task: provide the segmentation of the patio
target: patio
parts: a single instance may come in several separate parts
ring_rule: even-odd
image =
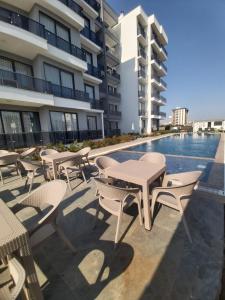
[[[219,196],[199,191],[195,191],[186,211],[187,219],[193,240],[193,245],[188,240],[179,213],[163,206],[158,213],[151,231],[147,231],[139,225],[136,204],[130,207],[123,219],[120,232],[123,238],[118,248],[113,251],[116,218],[106,213],[101,212],[96,229],[93,230],[94,217],[97,201],[93,179],[90,179],[88,185],[79,180],[72,181],[73,191],[68,191],[60,207],[59,223],[69,239],[77,250],[77,254],[73,255],[65,246],[58,236],[54,233],[33,250],[38,275],[45,299],[191,299],[217,299],[220,290],[223,262],[224,234],[224,215],[223,204],[219,202]],[[24,180],[11,176],[0,190],[0,198],[6,202],[9,206],[13,206],[18,200],[24,197],[26,191],[23,190]],[[34,188],[43,183],[43,177],[39,177],[35,180]],[[95,169],[91,168],[89,178],[95,175]]]

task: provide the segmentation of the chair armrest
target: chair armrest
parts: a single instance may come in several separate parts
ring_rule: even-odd
[[[155,201],[156,201],[158,197],[161,193],[165,193],[175,198],[176,199],[178,199],[177,194],[173,192],[174,188],[175,187],[157,187],[153,189],[152,194],[152,200]]]

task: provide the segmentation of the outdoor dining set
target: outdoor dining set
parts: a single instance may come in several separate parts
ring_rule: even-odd
[[[123,215],[131,204],[137,203],[139,222],[147,230],[151,230],[157,206],[165,205],[180,212],[188,239],[192,244],[192,237],[184,214],[185,208],[201,175],[199,171],[186,172],[174,174],[167,174],[166,158],[162,153],[150,152],[145,154],[138,160],[128,160],[122,163],[108,156],[99,156],[90,162],[89,157],[91,148],[87,147],[77,152],[59,152],[54,149],[44,149],[39,152],[41,164],[34,163],[30,157],[37,151],[34,147],[20,154],[0,149],[0,174],[2,185],[4,184],[4,168],[13,168],[21,177],[24,172],[26,177],[25,186],[30,183],[28,194],[11,209],[2,201],[0,201],[0,261],[8,267],[14,285],[10,289],[7,285],[0,288],[0,299],[15,299],[22,289],[28,299],[43,299],[34,267],[31,248],[38,243],[36,233],[46,225],[50,224],[74,254],[76,250],[57,223],[57,218],[60,204],[66,193],[68,184],[70,192],[72,189],[71,184],[72,174],[75,174],[75,180],[79,175],[87,185],[86,169],[94,165],[98,171],[94,178],[98,203],[96,211],[94,228],[97,224],[100,208],[117,217],[117,222],[115,240],[115,246],[119,244],[120,228]],[[28,226],[26,222],[19,220],[18,212],[31,206],[39,217]],[[32,191],[34,179],[34,178],[41,173],[48,182]],[[62,178],[66,179],[67,183]]]

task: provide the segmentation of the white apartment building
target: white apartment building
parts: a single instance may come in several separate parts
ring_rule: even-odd
[[[209,120],[207,121],[194,121],[193,124],[193,132],[204,131],[217,130],[215,131],[223,130],[224,132],[225,128],[225,120]]]
[[[173,125],[176,126],[182,126],[187,125],[188,121],[188,109],[186,108],[176,107],[178,108],[173,109],[172,122]]]
[[[150,133],[154,130],[158,130],[160,120],[165,118],[165,113],[160,110],[161,106],[166,105],[166,99],[160,94],[167,89],[167,83],[161,78],[167,74],[167,69],[163,61],[167,60],[167,52],[164,47],[168,44],[168,39],[163,27],[159,23],[154,15],[148,16],[144,11],[140,5],[126,14],[120,14],[119,21],[117,27],[120,37],[121,59],[120,69],[121,83],[120,87],[121,99],[121,107],[122,113],[121,128],[122,132],[132,132],[130,131]]]
[[[96,0],[53,0],[49,1],[37,0],[22,1],[18,0],[1,0],[0,5],[0,147],[8,145],[25,146],[32,144],[61,141],[67,143],[72,142],[76,139],[80,140],[92,138],[100,138],[104,136],[103,109],[94,109],[99,98],[99,86],[102,82],[101,75],[98,68],[97,57],[102,50],[101,26],[98,24],[100,5]]]

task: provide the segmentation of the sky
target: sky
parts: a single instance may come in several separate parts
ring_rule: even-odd
[[[168,85],[168,90],[161,94],[167,98],[167,105],[160,110],[167,112],[167,116],[171,115],[172,108],[184,106],[189,109],[189,120],[219,119],[225,119],[225,0],[122,0],[106,0],[119,14],[122,10],[126,13],[140,4],[148,15],[155,14],[158,20],[163,26],[167,34],[169,41],[167,48],[168,52],[168,74],[164,79]]]

